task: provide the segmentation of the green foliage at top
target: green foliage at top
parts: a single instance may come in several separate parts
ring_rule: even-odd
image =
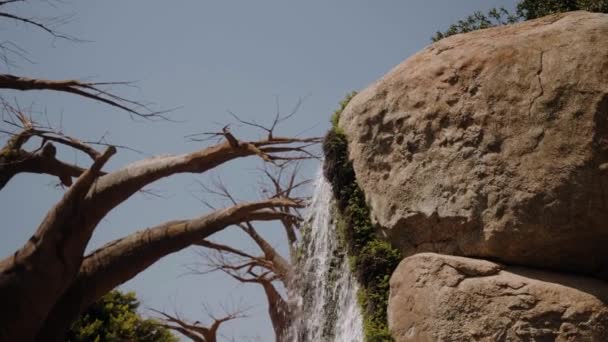
[[[591,12],[597,12],[608,13],[608,0],[522,0],[517,5],[517,10],[515,15],[502,8],[498,9],[494,8],[490,10],[487,14],[480,12],[476,12],[472,15],[451,25],[446,31],[438,32],[431,38],[434,43],[444,38],[455,34],[464,33],[486,28],[510,24],[524,20],[530,20],[552,14],[578,10],[585,10]]]
[[[389,293],[389,282],[390,276],[402,258],[399,251],[393,248],[388,242],[378,239],[375,234],[377,228],[371,222],[369,209],[365,201],[364,193],[357,184],[352,164],[348,159],[348,144],[346,135],[337,126],[339,115],[354,94],[350,94],[343,102],[332,118],[332,129],[327,133],[323,146],[325,157],[324,171],[326,177],[332,186],[339,213],[336,226],[342,243],[347,249],[350,259],[350,264],[361,286],[358,295],[358,301],[363,313],[365,340],[369,342],[392,341],[388,328],[387,319],[387,309]]]
[[[123,293],[115,290],[105,295],[82,314],[72,325],[67,335],[67,341],[74,342],[112,342],[117,341],[160,342],[176,342],[179,340],[165,328],[159,325],[157,321],[150,319],[144,319],[136,312],[139,304],[133,292]]]
[[[580,9],[577,3],[580,1],[572,0],[523,0],[518,3],[517,8],[517,12],[520,17],[528,20],[537,18],[551,14],[572,11]]]
[[[460,33],[464,33],[486,28],[510,24],[514,23],[519,21],[519,17],[516,15],[509,12],[504,8],[497,9],[493,8],[486,14],[478,11],[464,19],[459,21],[455,24],[452,24],[446,31],[442,32],[439,31],[431,38],[434,43],[446,37]]]
[[[332,126],[334,131],[340,131],[338,124],[340,117],[341,114],[346,107],[350,101],[357,93],[358,92],[354,91],[348,94],[347,94],[345,98],[340,102],[340,107],[333,112],[331,119]]]
[[[597,12],[608,13],[608,0],[521,0],[517,6],[517,12],[520,17],[528,20],[537,18],[556,13],[558,13],[579,10],[585,10],[591,12]]]

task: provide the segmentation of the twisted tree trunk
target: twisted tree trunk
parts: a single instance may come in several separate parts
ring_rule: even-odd
[[[33,340],[57,302],[74,283],[80,272],[84,252],[94,230],[102,219],[114,208],[147,185],[165,177],[179,173],[202,173],[228,161],[247,156],[257,155],[267,160],[272,157],[265,151],[274,152],[273,144],[287,144],[302,140],[296,139],[264,140],[257,142],[240,142],[230,135],[228,141],[188,154],[151,158],[130,165],[120,170],[101,176],[101,168],[116,149],[110,148],[96,160],[91,168],[85,171],[69,189],[57,205],[50,210],[36,232],[25,245],[11,256],[0,262],[0,302],[4,304],[0,310],[0,341],[26,341]],[[201,237],[190,236],[193,242]],[[227,225],[230,221],[219,220]]]
[[[129,280],[166,255],[182,250],[201,238],[206,237],[233,224],[237,224],[245,220],[257,220],[261,221],[276,220],[282,218],[284,214],[266,209],[278,206],[299,206],[288,199],[271,199],[264,201],[242,204],[216,211],[210,214],[191,220],[184,220],[167,222],[158,226],[141,231],[109,243],[90,254],[84,259],[77,277],[54,306],[38,336],[38,341],[48,341],[52,338],[61,341],[71,322],[99,298],[119,285]]]

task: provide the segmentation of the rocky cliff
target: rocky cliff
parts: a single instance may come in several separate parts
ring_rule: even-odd
[[[393,335],[399,341],[553,341],[608,341],[606,314],[608,303],[608,180],[608,15],[574,11],[518,24],[453,36],[432,45],[408,59],[352,99],[342,114],[339,124],[347,136],[356,177],[382,235],[407,257],[392,276],[389,321]],[[453,259],[464,268],[451,267]],[[470,257],[455,259],[445,254]],[[431,255],[416,255],[425,252],[442,253]]]

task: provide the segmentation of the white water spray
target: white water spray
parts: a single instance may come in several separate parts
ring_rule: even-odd
[[[348,264],[348,259],[345,253],[345,249],[339,246],[339,239],[332,214],[334,210],[331,186],[319,172],[315,186],[315,191],[309,209],[307,223],[303,229],[301,246],[302,256],[298,266],[298,276],[297,287],[295,296],[298,303],[299,315],[292,329],[290,341],[298,342],[321,341],[346,342],[363,342],[363,333],[361,313],[357,304],[357,296],[358,286]]]

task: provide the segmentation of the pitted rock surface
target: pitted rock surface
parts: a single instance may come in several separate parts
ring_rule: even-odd
[[[608,15],[583,12],[571,12],[522,23],[449,37],[428,47],[396,67],[381,79],[357,95],[343,112],[339,123],[348,136],[350,153],[358,181],[365,193],[375,221],[384,227],[384,235],[407,255],[426,251],[467,256],[486,257],[508,263],[587,273],[608,278]]]
[[[596,279],[535,270],[523,268],[507,267],[487,261],[428,253],[422,253],[404,259],[392,275],[388,313],[390,332],[397,342],[454,341],[559,341],[608,341],[608,284]]]

